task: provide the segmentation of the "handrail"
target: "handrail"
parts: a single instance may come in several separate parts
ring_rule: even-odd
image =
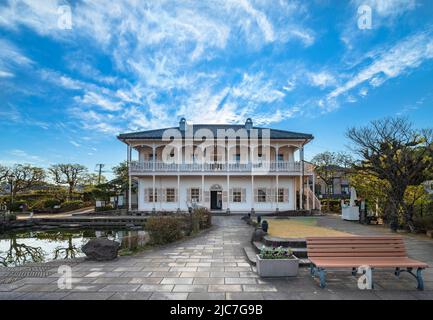
[[[186,163],[173,163],[161,161],[131,161],[130,166],[132,173],[143,172],[150,172],[154,171],[159,172],[171,172],[175,171],[186,172],[197,172],[201,171],[212,172],[249,172],[253,171],[288,172],[301,172],[302,165],[300,161],[269,161],[247,162],[238,162],[234,161],[224,162]],[[313,172],[313,168],[309,163],[304,163],[304,172],[309,173]]]

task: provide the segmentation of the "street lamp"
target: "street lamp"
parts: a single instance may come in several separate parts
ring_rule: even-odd
[[[10,206],[12,206],[13,202],[14,198],[13,200],[13,184],[15,177],[12,173],[9,177],[10,187]]]

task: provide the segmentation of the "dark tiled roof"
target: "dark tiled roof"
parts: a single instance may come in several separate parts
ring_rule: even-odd
[[[119,134],[117,138],[121,140],[130,139],[162,139],[162,136],[165,130],[172,129],[179,129],[179,127],[170,127],[172,128],[167,128],[135,132]],[[269,129],[270,131],[271,139],[305,139],[309,140],[314,139],[313,135],[309,134],[288,131],[282,130],[265,128],[257,127],[252,127],[258,130],[258,135],[261,139],[261,131],[264,129]],[[244,125],[220,124],[194,124],[194,135],[198,129],[207,129],[211,130],[214,136],[217,137],[217,129],[229,129],[238,130],[245,127]],[[182,131],[182,136],[184,136],[184,132]]]

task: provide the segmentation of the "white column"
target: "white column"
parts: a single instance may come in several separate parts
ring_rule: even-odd
[[[300,203],[300,207],[301,211],[303,208],[303,204],[304,186],[304,151],[303,144],[300,149],[300,156],[301,174],[300,197],[301,200]]]
[[[276,175],[276,209],[279,210],[279,175]],[[284,192],[283,194],[283,200],[284,198]]]
[[[227,173],[227,210],[229,210],[230,204],[230,177]]]
[[[177,194],[178,200],[177,198],[178,202],[178,208],[180,211],[181,206],[180,208],[180,175],[177,175]]]
[[[279,153],[279,145],[277,144],[275,148],[276,155],[275,156],[276,167],[276,171],[279,171],[278,155]]]
[[[156,169],[156,150],[155,145],[153,142],[152,149],[153,165],[153,171],[157,170]]]
[[[254,201],[254,177],[255,176],[251,175],[251,207],[253,210],[255,202]]]
[[[312,188],[313,196],[317,195],[315,193],[315,183],[316,185],[315,178],[315,173],[314,171],[312,177],[313,179],[312,184],[313,182]],[[313,210],[317,209],[316,208],[316,202],[314,198],[313,199]]]
[[[129,144],[128,143],[127,150],[127,156],[128,174],[128,210],[131,211],[132,209],[132,205],[131,201],[132,197],[131,195],[132,191],[132,187],[131,168],[131,148]]]
[[[302,196],[303,196],[302,189],[303,182],[302,180],[302,176],[303,175],[299,176],[299,209],[301,210],[303,209]]]
[[[204,175],[201,176],[202,180],[202,184],[201,193],[202,204],[205,206],[207,206],[204,201],[205,201],[204,196]]]
[[[152,176],[153,180],[152,185],[152,190],[153,194],[152,195],[153,205],[153,209],[155,209],[155,175]]]

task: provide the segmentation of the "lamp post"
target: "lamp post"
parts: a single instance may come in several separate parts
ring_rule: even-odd
[[[15,177],[12,173],[9,177],[10,187],[10,208],[9,208],[10,210],[14,201],[13,196],[13,184]]]

